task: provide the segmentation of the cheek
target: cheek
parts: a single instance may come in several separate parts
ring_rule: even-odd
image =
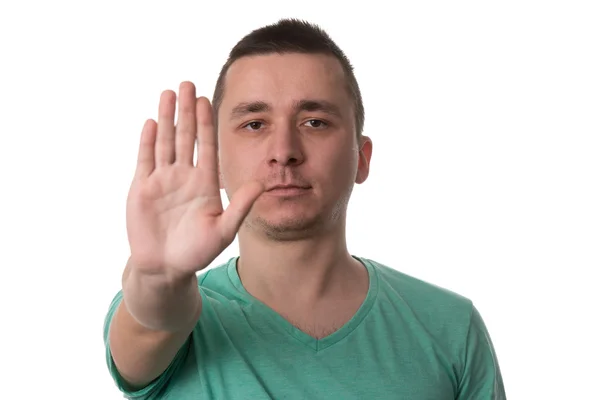
[[[326,178],[325,176],[326,186],[333,188],[346,187],[352,185],[355,180],[358,162],[358,158],[354,151],[350,149],[347,149],[342,151],[338,150],[338,152],[322,160],[326,163],[326,167],[321,169],[328,172]]]

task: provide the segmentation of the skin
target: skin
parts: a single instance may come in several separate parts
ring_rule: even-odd
[[[240,252],[238,271],[245,288],[253,295],[316,336],[322,336],[336,329],[352,316],[365,298],[368,287],[368,278],[365,268],[348,253],[345,234],[347,205],[354,185],[362,183],[368,178],[373,142],[366,136],[356,137],[352,99],[347,88],[342,67],[333,56],[308,54],[273,54],[241,58],[233,63],[226,76],[224,97],[218,112],[218,133],[220,184],[229,197],[245,184],[252,181],[260,181],[267,190],[257,198],[238,233]],[[278,184],[300,186],[306,189],[289,192],[268,190]],[[313,106],[301,106],[302,101],[314,101],[328,106],[323,109]],[[248,108],[247,104],[257,102],[261,105]]]
[[[368,175],[373,143],[366,137],[356,138],[352,103],[345,84],[343,70],[334,58],[321,55],[286,54],[242,58],[233,64],[227,76],[223,102],[219,110],[219,132],[215,132],[211,105],[205,97],[197,98],[193,83],[182,82],[178,97],[170,89],[161,94],[158,121],[148,120],[142,130],[136,172],[127,198],[127,230],[131,253],[123,275],[123,298],[111,324],[109,335],[111,352],[120,373],[130,387],[144,387],[164,371],[193,329],[203,309],[196,273],[207,267],[238,235],[240,248],[238,271],[246,289],[300,329],[317,338],[329,335],[350,319],[363,302],[368,289],[368,277],[365,268],[347,252],[345,234],[346,209],[354,184],[364,182]],[[277,184],[295,184],[304,187],[291,192],[270,190]],[[239,104],[257,101],[264,105],[247,114]],[[230,200],[227,210],[223,208],[219,188],[224,188]],[[315,106],[315,102],[330,105],[325,110]],[[194,146],[198,155],[197,164],[193,161]],[[175,124],[176,100],[180,106]]]

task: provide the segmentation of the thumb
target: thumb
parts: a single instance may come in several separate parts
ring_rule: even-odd
[[[234,194],[227,208],[221,216],[219,227],[223,238],[227,240],[227,242],[232,242],[240,227],[244,219],[245,219],[254,203],[257,199],[265,190],[264,185],[258,182],[249,182],[238,189]]]

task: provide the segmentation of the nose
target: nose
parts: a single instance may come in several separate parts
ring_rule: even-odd
[[[270,164],[278,164],[282,166],[291,166],[301,164],[304,160],[304,153],[300,136],[300,133],[293,126],[287,125],[275,130],[270,137],[270,149],[269,160]]]

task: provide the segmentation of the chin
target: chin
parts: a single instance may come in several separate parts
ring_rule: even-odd
[[[312,236],[322,228],[323,224],[322,218],[317,215],[310,217],[307,214],[291,213],[276,216],[271,213],[267,216],[262,215],[257,215],[246,221],[246,225],[250,227],[253,231],[258,231],[273,240],[282,241],[297,240],[307,238]]]
[[[318,212],[318,206],[314,201],[310,201],[306,198],[293,198],[269,196],[265,196],[259,198],[253,207],[252,212],[256,218],[260,218],[266,221],[270,221],[274,224],[286,224],[286,221],[294,221],[306,219],[312,219]]]

